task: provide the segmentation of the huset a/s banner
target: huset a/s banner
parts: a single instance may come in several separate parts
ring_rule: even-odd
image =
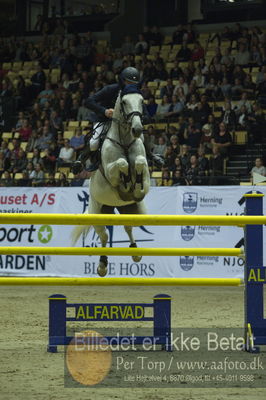
[[[192,187],[152,188],[145,200],[149,214],[224,215],[240,215],[244,213],[244,203],[243,194],[253,189],[252,187],[231,186],[227,187]],[[109,276],[132,277],[243,277],[243,261],[235,257],[190,257],[188,249],[188,255],[183,257],[143,257],[142,261],[138,263],[133,262],[131,257],[109,257]],[[203,226],[179,226],[175,227],[141,226],[134,229],[134,235],[139,247],[239,247],[243,245],[243,229],[235,227]],[[0,213],[84,213],[88,205],[89,195],[87,188],[0,188]],[[40,256],[0,255],[0,275],[93,276],[97,275],[98,256]],[[70,237],[73,226],[34,225],[0,225],[0,246],[70,246],[71,241]],[[129,247],[129,241],[123,227],[109,226],[109,247]],[[86,238],[82,237],[76,246],[100,246],[99,238],[92,229]],[[256,187],[262,192],[266,192],[265,187]]]

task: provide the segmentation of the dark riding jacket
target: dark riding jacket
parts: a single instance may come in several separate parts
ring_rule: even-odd
[[[105,110],[110,108],[114,108],[120,89],[121,91],[121,86],[117,83],[113,84],[105,86],[105,87],[86,99],[85,104],[90,110],[94,111],[97,116],[96,122],[101,122],[110,121],[110,119],[105,116]],[[146,105],[144,103],[143,112],[143,123],[146,124],[150,123],[150,118],[147,109]]]

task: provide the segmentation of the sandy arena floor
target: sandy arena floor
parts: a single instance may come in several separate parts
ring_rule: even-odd
[[[220,400],[227,399],[241,400],[266,399],[266,389],[228,388],[215,389],[189,388],[175,388],[167,389],[153,388],[121,389],[91,388],[68,388],[64,386],[64,354],[62,350],[56,354],[46,353],[47,338],[48,304],[48,296],[55,293],[61,293],[66,295],[70,302],[116,302],[131,302],[135,301],[150,302],[154,294],[165,293],[172,295],[172,326],[203,327],[217,326],[222,327],[243,327],[243,288],[211,288],[167,287],[161,288],[157,287],[133,288],[119,287],[115,288],[57,287],[0,287],[0,307],[1,319],[0,342],[0,400],[62,400],[74,398],[78,400],[118,399],[133,400],[139,399],[152,400],[170,399],[187,400],[207,400],[211,399]]]

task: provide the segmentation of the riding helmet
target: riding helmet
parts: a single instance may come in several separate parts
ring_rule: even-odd
[[[120,77],[122,81],[122,82],[129,81],[127,82],[138,84],[140,81],[140,74],[138,70],[136,68],[132,67],[126,67],[121,73]]]

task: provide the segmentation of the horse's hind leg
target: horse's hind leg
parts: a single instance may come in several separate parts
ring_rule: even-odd
[[[108,239],[108,235],[105,226],[94,226],[94,228],[100,239],[102,247],[106,247],[106,246]],[[99,264],[97,270],[99,276],[103,277],[107,274],[108,260],[107,256],[101,255],[103,256],[100,256]]]

